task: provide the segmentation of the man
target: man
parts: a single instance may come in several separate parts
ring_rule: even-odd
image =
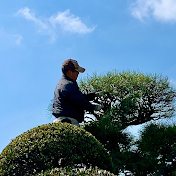
[[[72,59],[67,59],[62,65],[62,69],[63,75],[57,85],[54,94],[53,110],[53,114],[56,118],[53,123],[64,122],[65,122],[73,124],[79,126],[79,122],[80,124],[84,119],[84,110],[90,111],[91,112],[95,110],[99,110],[103,107],[100,105],[94,105],[89,102],[90,101],[94,99],[96,95],[96,93],[84,94],[80,91],[76,81],[78,77],[79,73],[83,73],[85,70],[85,68],[79,66],[78,62],[77,61]]]

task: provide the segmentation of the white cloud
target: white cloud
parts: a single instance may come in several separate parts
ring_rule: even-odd
[[[42,28],[45,29],[49,27],[43,22],[35,17],[35,13],[34,15],[31,11],[30,13],[30,9],[26,7],[27,8],[21,9],[16,13],[20,15],[21,15],[27,19],[28,20],[30,20],[34,22]]]
[[[59,13],[55,16],[51,16],[49,20],[54,27],[57,27],[55,26],[60,25],[61,28],[65,31],[67,31],[73,33],[78,33],[83,34],[92,32],[95,28],[96,27],[90,28],[89,28],[83,23],[81,21],[79,17],[75,17],[74,15],[70,13],[70,10],[67,10],[63,12],[57,12]]]
[[[89,28],[83,23],[82,22],[79,17],[75,17],[75,15],[71,14],[69,9],[63,12],[58,12],[58,14],[56,15],[52,15],[51,17],[43,19],[38,19],[40,18],[35,17],[35,14],[31,12],[29,8],[25,7],[27,8],[21,9],[17,12],[17,14],[22,16],[26,18],[26,19],[34,22],[39,27],[39,31],[44,34],[49,35],[52,41],[55,41],[57,37],[60,33],[62,31],[73,33],[83,34],[90,33],[95,29],[95,27]]]
[[[168,22],[175,22],[176,20],[176,0],[136,0],[136,2],[131,5],[131,12],[133,16],[141,20],[143,20],[146,18],[150,17],[154,17],[156,20]]]

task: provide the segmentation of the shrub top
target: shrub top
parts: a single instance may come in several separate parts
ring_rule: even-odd
[[[40,172],[57,167],[73,166],[74,164],[78,164],[82,163],[88,166],[97,166],[102,169],[111,170],[112,166],[112,162],[110,157],[105,150],[100,142],[93,136],[88,132],[74,125],[69,124],[65,123],[60,123],[58,124],[48,124],[36,127],[20,135],[11,141],[11,143],[4,149],[0,155],[0,175],[29,175],[36,174]]]
[[[114,174],[109,172],[110,171],[103,170],[96,168],[94,169],[90,167],[91,168],[83,168],[85,167],[79,168],[73,168],[75,169],[67,167],[65,168],[55,168],[51,170],[45,171],[43,174],[43,172],[35,176],[57,176],[64,175],[79,176],[77,175],[85,176],[92,175],[90,176],[94,175],[99,176],[105,175],[103,176],[118,176]]]

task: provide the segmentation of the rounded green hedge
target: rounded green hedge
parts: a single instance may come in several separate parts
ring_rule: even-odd
[[[63,175],[68,176],[89,176],[87,175],[95,176],[93,175],[100,176],[118,176],[114,174],[109,172],[109,171],[104,170],[97,168],[73,168],[75,169],[67,167],[65,168],[55,168],[51,170],[48,170],[43,173],[43,172],[35,176],[65,176]]]
[[[76,164],[84,164],[87,166],[97,166],[102,169],[105,169],[111,171],[112,169],[112,162],[111,158],[100,142],[92,135],[88,132],[83,129],[71,124],[65,123],[60,123],[58,124],[48,124],[36,127],[24,133],[12,140],[10,144],[4,149],[0,155],[0,175],[5,176],[16,175],[20,176],[29,175],[34,175],[42,171],[58,167],[73,166]]]

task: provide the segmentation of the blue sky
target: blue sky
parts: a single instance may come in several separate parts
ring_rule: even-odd
[[[61,64],[65,59],[72,58],[78,61],[80,65],[86,68],[86,72],[79,76],[83,78],[95,72],[100,73],[105,73],[114,69],[119,71],[126,70],[132,70],[141,71],[144,73],[156,73],[164,76],[168,76],[171,81],[172,85],[176,87],[176,18],[176,1],[174,0],[105,0],[52,0],[48,1],[38,0],[0,0],[0,78],[1,82],[0,93],[0,116],[1,120],[0,127],[0,152],[10,143],[11,139],[34,127],[51,122],[55,119],[48,115],[47,108],[53,98],[54,89],[61,76]]]

